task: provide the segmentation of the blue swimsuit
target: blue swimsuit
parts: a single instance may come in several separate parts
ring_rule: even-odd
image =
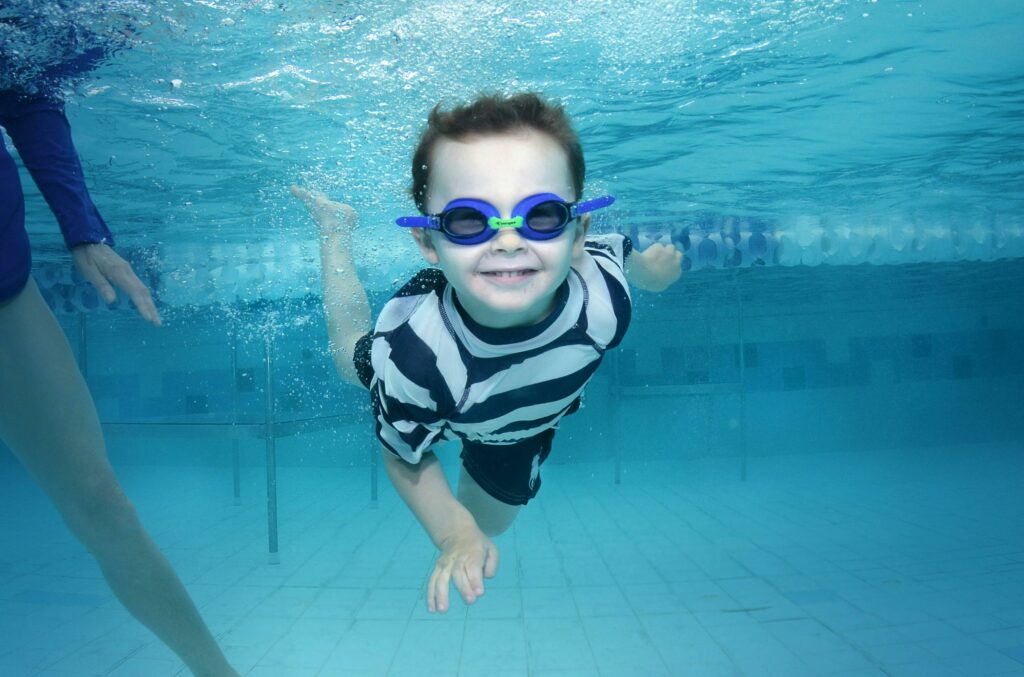
[[[80,163],[71,138],[70,127],[59,102],[42,95],[25,96],[15,91],[0,91],[0,125],[7,131],[27,168],[58,221],[68,248],[87,243],[113,243],[112,235],[89,196]],[[13,298],[25,287],[31,267],[31,254],[24,222],[24,199],[16,165],[4,145],[0,142],[0,303]]]

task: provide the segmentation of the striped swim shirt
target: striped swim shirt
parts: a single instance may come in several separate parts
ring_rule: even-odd
[[[573,267],[557,293],[555,308],[545,320],[533,326],[498,329],[481,326],[464,312],[441,270],[422,269],[384,305],[373,332],[361,338],[354,355],[357,372],[370,392],[377,437],[385,448],[408,462],[417,464],[432,445],[443,440],[460,439],[499,447],[529,438],[556,426],[563,416],[577,410],[583,389],[599,365],[605,351],[619,344],[631,318],[631,302],[623,266],[632,246],[629,238],[615,234],[588,237],[581,262]]]

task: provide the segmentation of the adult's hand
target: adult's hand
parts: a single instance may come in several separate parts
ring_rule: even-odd
[[[100,243],[78,245],[71,250],[74,262],[79,271],[97,290],[103,300],[109,304],[114,302],[117,296],[115,286],[127,294],[142,317],[155,326],[161,326],[161,319],[148,289],[137,276],[129,263],[122,258],[108,245]]]

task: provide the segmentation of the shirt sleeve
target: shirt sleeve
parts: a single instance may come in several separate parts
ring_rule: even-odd
[[[632,241],[628,236],[617,233],[611,234],[593,235],[586,237],[584,248],[593,255],[602,257],[615,263],[620,270],[624,270],[625,263],[633,249]]]
[[[632,311],[631,298],[624,270],[625,261],[632,250],[632,244],[629,238],[620,233],[587,237],[584,247],[593,262],[593,267],[587,267],[582,271],[590,292],[588,303],[588,332],[598,345],[606,349],[614,348],[620,343],[630,324]]]
[[[375,333],[371,349],[372,377],[369,387],[377,437],[384,447],[407,462],[417,464],[433,444],[443,439],[447,422],[439,413],[441,402],[438,379],[428,375],[434,371],[413,356],[398,334],[402,332],[402,327],[395,332]],[[410,368],[412,361],[424,367],[417,372]]]
[[[405,402],[394,393],[390,392],[384,380],[377,380],[371,389],[371,400],[376,432],[379,441],[387,450],[411,464],[417,464],[421,461],[423,454],[429,451],[430,447],[444,437],[444,425],[435,420],[431,423],[424,422],[421,408]]]
[[[373,378],[372,355],[373,333],[366,333],[357,340],[353,355],[353,363],[358,377],[363,386],[370,391]]]
[[[59,103],[43,96],[14,98],[5,96],[0,111],[0,123],[9,134],[21,158],[57,220],[68,248],[87,243],[100,243],[113,244],[113,236],[89,195],[80,162],[72,140],[70,126]]]

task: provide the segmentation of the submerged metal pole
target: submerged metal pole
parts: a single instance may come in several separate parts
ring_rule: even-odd
[[[737,304],[739,353],[740,387],[740,411],[739,415],[740,437],[741,481],[746,481],[748,460],[747,453],[747,425],[745,371],[745,340],[743,318],[743,306],[742,295],[739,282],[739,272],[734,276]]]
[[[233,479],[233,503],[236,507],[241,505],[240,490],[240,457],[239,440],[236,438],[232,438],[232,457]]]
[[[238,411],[238,385],[237,352],[237,330],[233,329],[231,333],[231,355],[232,431],[232,459],[233,481],[233,501],[236,506],[241,504],[240,495],[240,458],[239,441],[237,435]]]
[[[276,445],[274,429],[274,408],[272,342],[269,332],[264,341],[266,374],[265,429],[268,519],[269,559],[270,564],[279,564],[278,545],[277,485],[276,478]]]
[[[618,350],[611,352],[610,361],[610,395],[612,411],[609,420],[611,441],[613,446],[614,480],[614,485],[620,485],[622,477],[621,445],[618,406],[622,399],[621,376],[620,371],[621,363]]]
[[[370,455],[370,488],[371,508],[374,509],[378,508],[378,479],[379,457],[380,452],[375,444],[369,445]],[[375,432],[370,439],[376,439]]]

